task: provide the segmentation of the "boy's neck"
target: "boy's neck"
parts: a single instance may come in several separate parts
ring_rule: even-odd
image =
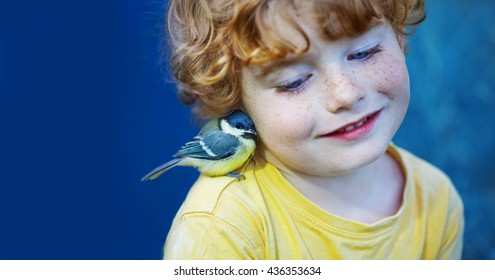
[[[387,153],[374,162],[351,173],[325,177],[323,176],[315,176],[295,171],[285,166],[274,157],[274,155],[267,152],[266,159],[278,168],[283,176],[300,192],[310,200],[325,210],[335,215],[348,219],[370,224],[389,216],[394,215],[401,206],[404,183],[404,177],[398,162]]]

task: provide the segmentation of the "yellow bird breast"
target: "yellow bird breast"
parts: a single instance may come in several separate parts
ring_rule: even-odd
[[[226,159],[220,160],[203,160],[198,166],[199,171],[203,174],[207,176],[213,177],[226,175],[227,173],[232,172],[242,167],[246,161],[250,158],[256,148],[256,144],[255,140],[240,138],[241,143],[234,154]]]

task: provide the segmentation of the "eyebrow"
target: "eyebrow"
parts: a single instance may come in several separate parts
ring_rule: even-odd
[[[302,56],[306,55],[307,53],[300,55],[294,55],[293,57],[285,58],[274,60],[266,64],[258,65],[255,66],[256,71],[254,76],[257,78],[260,78],[267,75],[268,74],[273,73],[283,68],[296,63],[299,61],[303,60]]]
[[[385,22],[383,18],[378,19],[376,18],[372,18],[369,22],[365,32],[369,31],[369,30],[379,26],[382,26],[386,24],[386,20]]]
[[[254,76],[257,78],[260,78],[267,75],[269,73],[274,72],[277,68],[281,68],[282,62],[283,64],[282,60],[276,60],[264,65],[258,66],[255,67],[256,71]]]

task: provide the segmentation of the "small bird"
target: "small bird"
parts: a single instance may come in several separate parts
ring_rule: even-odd
[[[243,166],[246,162],[252,158],[256,145],[256,139],[257,133],[253,122],[247,114],[240,110],[236,110],[225,117],[214,119],[205,124],[198,135],[181,147],[178,152],[174,155],[174,159],[159,166],[142,178],[142,181],[155,179],[168,170],[176,166],[192,166],[197,168],[203,174],[211,177],[227,175],[238,179],[245,179],[244,175],[233,171]]]

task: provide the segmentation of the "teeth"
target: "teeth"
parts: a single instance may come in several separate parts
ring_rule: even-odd
[[[345,131],[349,131],[355,128],[356,127],[352,125],[350,126],[349,126],[344,129]]]
[[[367,118],[354,125],[351,125],[344,128],[338,130],[338,132],[344,132],[349,131],[358,127],[362,126],[369,118],[368,116]]]

